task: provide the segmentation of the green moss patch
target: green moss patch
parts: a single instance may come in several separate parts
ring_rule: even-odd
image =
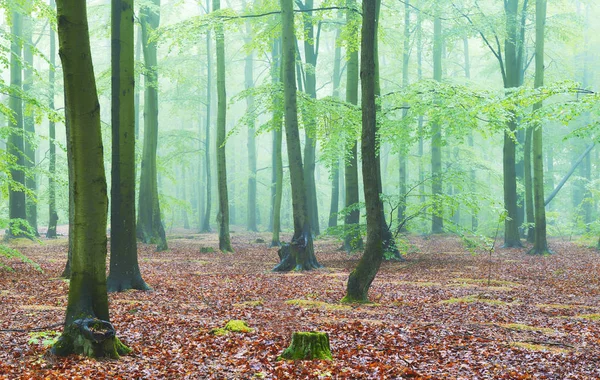
[[[252,307],[256,307],[264,305],[262,300],[254,300],[252,301],[247,301],[235,304],[232,306],[240,308]]]
[[[210,333],[217,336],[227,335],[229,332],[248,333],[254,332],[254,329],[249,327],[245,321],[241,320],[230,320],[224,327],[220,328],[211,329]]]
[[[545,345],[541,344],[536,344],[525,342],[512,342],[509,346],[525,349],[531,351],[541,351],[546,352],[563,353],[567,353],[570,351],[566,349],[558,347]]]
[[[585,314],[581,315],[577,315],[575,318],[585,319],[593,321],[599,321],[600,319],[600,314]]]
[[[330,310],[349,310],[352,308],[347,305],[336,304],[332,304],[320,301],[313,300],[295,299],[285,301],[285,304],[298,306],[309,309],[314,308],[318,308]]]
[[[485,295],[480,295],[474,294],[476,295],[471,295],[464,297],[455,298],[451,298],[447,300],[440,301],[439,304],[445,304],[468,303],[476,303],[474,302],[485,303],[490,305],[503,306],[515,305],[518,303],[508,303],[504,301],[499,300],[490,298]]]
[[[556,333],[556,331],[550,328],[545,328],[527,325],[526,324],[514,323],[509,323],[505,324],[498,324],[498,325],[508,329],[520,331],[530,331],[541,332],[547,334],[552,334]]]
[[[390,282],[386,282],[388,283],[398,285],[408,285],[413,286],[424,287],[441,286],[441,284],[437,282],[417,281],[392,281]]]
[[[514,282],[501,280],[487,279],[460,278],[450,280],[451,282],[469,284],[480,286],[484,286],[489,287],[489,286],[502,287],[508,287],[513,288],[520,287],[521,284]]]

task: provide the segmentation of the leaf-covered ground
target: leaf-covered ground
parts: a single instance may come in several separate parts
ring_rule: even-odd
[[[375,305],[346,306],[338,303],[344,294],[346,278],[358,259],[337,250],[338,242],[317,240],[315,253],[326,269],[307,273],[271,274],[277,258],[276,250],[255,241],[268,235],[233,234],[234,254],[201,253],[201,247],[217,247],[216,235],[190,235],[172,236],[169,252],[155,253],[152,246],[140,245],[140,262],[145,280],[155,289],[151,292],[132,291],[110,295],[111,317],[120,338],[133,349],[133,354],[116,361],[95,361],[79,357],[55,358],[45,353],[44,340],[52,339],[52,333],[0,332],[0,378],[182,379],[187,378],[400,378],[463,379],[486,378],[523,379],[571,379],[600,378],[600,266],[598,252],[566,242],[551,242],[556,254],[549,257],[532,257],[519,250],[497,249],[491,258],[486,254],[470,255],[454,238],[414,238],[415,249],[404,262],[385,262],[370,291]],[[0,271],[0,329],[28,329],[62,322],[69,284],[59,277],[65,262],[67,246],[65,239],[38,245],[23,242],[20,249],[43,266],[43,274],[24,264],[13,263],[14,272]],[[329,334],[334,361],[277,362],[294,331],[324,331]],[[212,329],[224,326],[231,319],[243,319],[255,331],[248,333],[211,334]]]

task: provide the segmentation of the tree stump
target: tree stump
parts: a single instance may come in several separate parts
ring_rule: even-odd
[[[58,356],[66,356],[73,353],[95,358],[105,357],[117,359],[120,355],[124,355],[130,353],[131,349],[124,345],[115,335],[115,330],[110,322],[93,318],[77,319],[66,326],[64,332],[52,348],[52,353]]]
[[[328,360],[332,360],[328,334],[323,332],[293,332],[292,339],[290,346],[284,350],[279,359],[298,360],[311,360],[315,359]]]

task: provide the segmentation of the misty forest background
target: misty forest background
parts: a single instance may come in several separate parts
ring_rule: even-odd
[[[598,6],[592,1],[555,1],[548,5],[545,34],[545,86],[535,90],[535,2],[515,2],[513,33],[503,4],[493,1],[382,1],[378,31],[378,119],[382,190],[386,220],[402,253],[409,234],[456,233],[470,241],[493,237],[501,224],[500,235],[516,226],[522,238],[533,239],[532,135],[541,129],[544,147],[542,151],[545,198],[560,189],[545,208],[549,238],[580,239],[594,245],[599,234],[598,211],[599,150],[593,146],[597,135],[598,110],[595,89],[598,54]],[[218,230],[219,193],[228,192],[230,232],[273,231],[273,244],[279,243],[279,231],[293,230],[290,173],[285,139],[281,137],[283,93],[279,80],[281,54],[279,3],[275,1],[225,1],[217,11],[211,1],[136,1],[135,49],[136,199],[154,198],[153,190],[138,179],[145,160],[152,161],[153,150],[144,146],[150,138],[157,142],[156,172],[160,222],[167,234]],[[0,211],[4,228],[13,220],[26,219],[34,235],[69,223],[68,179],[62,74],[56,43],[51,41],[56,25],[54,4],[37,1],[2,1],[0,39],[0,121],[2,140]],[[332,234],[346,241],[346,249],[358,248],[365,229],[360,148],[360,96],[351,92],[360,42],[360,6],[354,1],[305,1],[296,2],[296,15],[298,108],[309,214],[313,236]],[[110,1],[88,1],[92,51],[99,96],[107,175],[111,164],[111,80]],[[226,92],[226,135],[217,131],[217,69],[214,26],[223,25]],[[507,136],[515,145],[516,214],[507,207],[503,156]],[[25,193],[28,205],[21,217],[9,214],[9,190]],[[142,231],[138,214],[138,238],[166,249],[164,234]],[[218,185],[217,147],[225,148],[227,188]],[[139,7],[148,9],[157,24],[142,34]],[[511,72],[507,61],[513,44],[516,83],[507,85]],[[153,137],[148,120],[158,110],[158,135]],[[157,44],[156,62],[148,62],[147,46]],[[157,110],[153,110],[146,93],[158,90]],[[21,84],[11,83],[10,70],[22,70]],[[19,117],[10,99],[22,99],[23,114]],[[14,148],[13,141],[23,134],[23,151]],[[282,178],[278,183],[277,157],[282,157]],[[137,205],[138,213],[144,213],[152,203]],[[18,29],[14,23],[17,12],[24,18]],[[278,192],[281,196],[280,214],[276,212]],[[509,246],[515,243],[514,236],[506,236]],[[572,172],[562,188],[559,183]],[[542,108],[533,106],[543,99]]]

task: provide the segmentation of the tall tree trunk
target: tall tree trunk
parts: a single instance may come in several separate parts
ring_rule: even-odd
[[[523,148],[524,156],[523,163],[524,161],[524,172],[525,194],[525,205],[527,228],[527,242],[534,242],[534,233],[535,229],[534,224],[534,214],[533,193],[532,162],[531,155],[533,131],[529,127],[525,131],[525,139]]]
[[[225,141],[226,135],[226,111],[227,105],[225,81],[225,56],[224,33],[222,22],[218,22],[215,27],[216,52],[217,66],[217,128],[216,137],[218,193],[219,207],[217,218],[218,223],[219,243],[219,247],[221,251],[232,252],[229,229],[229,206],[226,163]],[[213,11],[220,10],[220,0],[213,0]]]
[[[535,213],[535,235],[534,246],[531,253],[542,254],[549,252],[547,242],[544,191],[543,152],[543,140],[542,127],[538,126],[533,132],[533,153],[534,159],[533,163],[534,169],[534,191]],[[546,15],[546,0],[536,0],[536,51],[535,62],[536,66],[535,79],[535,88],[543,87],[544,81],[544,46]],[[533,109],[540,109],[541,103],[537,103]]]
[[[162,223],[158,192],[157,166],[156,162],[158,138],[158,91],[157,46],[155,41],[150,41],[149,38],[152,31],[158,28],[160,21],[160,0],[152,0],[152,6],[141,6],[140,11],[140,18],[142,30],[143,52],[147,74],[145,80],[144,123],[144,141],[140,180],[139,203],[137,229],[137,235],[141,242],[157,244],[157,251],[162,251],[168,249],[164,227]]]
[[[111,213],[110,217],[111,231],[110,273],[107,280],[108,291],[113,292],[131,289],[148,290],[149,287],[142,278],[138,262],[137,251],[135,211],[135,112],[134,27],[134,17],[133,0],[112,0],[111,5],[111,107],[112,147],[111,192]]]
[[[36,164],[36,152],[35,147],[32,141],[35,135],[35,116],[32,109],[24,114],[24,129],[26,136],[24,140],[25,167],[27,170],[27,174],[25,178],[25,183],[29,193],[26,197],[26,209],[27,221],[32,229],[33,235],[39,236],[38,230],[37,209],[37,182],[35,170]],[[33,83],[34,70],[33,39],[32,41],[33,25],[33,21],[30,15],[26,15],[23,20],[25,49],[23,51],[23,57],[26,64],[23,74],[23,90],[26,94],[31,92]]]
[[[408,146],[406,147],[401,147],[399,155],[399,202],[397,214],[398,224],[400,226],[404,226],[407,196],[407,176],[408,164],[407,160]],[[404,10],[404,23],[403,46],[402,73],[402,87],[405,88],[409,85],[409,60],[410,56],[409,52],[410,46],[410,0],[406,0]],[[403,119],[407,114],[407,110],[403,110]]]
[[[443,191],[442,178],[442,133],[440,120],[434,120],[432,125],[431,156],[432,186],[432,195],[434,198],[434,208],[432,214],[432,233],[443,233],[443,218],[444,210],[441,196]],[[438,14],[434,20],[434,33],[433,52],[434,74],[434,80],[441,81],[442,77],[442,26],[441,19]]]
[[[138,71],[135,76],[134,102],[135,112],[135,136],[136,142],[139,138],[140,120],[140,88],[145,88],[141,85],[142,81],[142,77]],[[139,26],[136,40],[135,45],[135,62],[141,62],[142,40],[141,29]]]
[[[471,75],[469,45],[468,37],[464,37],[463,40],[464,64],[465,76],[466,79],[470,80]],[[470,182],[469,186],[472,193],[475,193],[476,189],[476,173],[475,168],[472,164],[470,171]],[[478,217],[477,213],[473,213],[471,217],[471,229],[474,233],[478,228]],[[470,132],[468,138],[468,144],[471,150],[475,149],[474,148],[474,136],[473,132]]]
[[[212,58],[213,54],[212,49],[212,42],[211,31],[208,29],[206,37],[206,50],[207,62],[206,67],[207,73],[206,78],[206,125],[204,147],[205,155],[204,166],[206,194],[205,200],[206,204],[201,227],[201,232],[211,232],[210,221],[212,202],[212,180],[211,165],[210,132],[212,125],[211,108],[212,110],[212,93],[213,89],[212,82],[213,77]],[[211,0],[207,0],[206,5],[206,9],[207,13],[210,12],[210,5]]]
[[[49,216],[48,227],[46,235],[47,238],[56,238],[57,234],[56,230],[57,228],[58,216],[56,208],[56,184],[55,180],[56,172],[56,146],[55,142],[56,136],[56,126],[54,120],[49,120],[49,182],[48,186],[49,198]],[[50,40],[50,45],[49,60],[50,64],[49,71],[49,108],[54,111],[55,105],[54,101],[55,93],[55,79],[56,57],[56,37],[53,28],[49,28]],[[51,9],[55,9],[55,4],[54,0],[50,0],[50,5]]]
[[[518,202],[515,155],[516,147],[515,143],[516,135],[516,120],[513,114],[512,119],[508,122],[506,130],[504,134],[503,153],[503,176],[504,206],[507,212],[505,223],[504,247],[521,247],[518,218]],[[518,87],[521,67],[517,51],[517,21],[519,0],[508,0],[504,2],[506,18],[505,58],[504,65],[505,69],[504,82],[504,86],[507,90]]]
[[[281,102],[279,97],[275,96],[273,100],[273,121],[272,174],[272,212],[271,216],[272,224],[272,236],[271,247],[280,246],[281,212],[283,177],[282,144],[282,121]],[[278,38],[273,41],[272,50],[272,65],[271,72],[272,82],[275,86],[280,83],[281,73],[280,57],[281,51],[281,40]]]
[[[26,211],[26,198],[22,188],[25,184],[25,176],[23,168],[25,166],[23,132],[23,106],[20,94],[16,93],[9,98],[9,107],[14,115],[10,120],[11,133],[7,142],[7,152],[15,158],[15,165],[10,168],[12,182],[9,186],[9,212],[10,224],[8,234],[11,237],[16,237],[23,236],[24,227],[23,223],[27,220]],[[22,89],[22,66],[20,60],[22,54],[21,39],[23,35],[23,16],[20,8],[12,11],[12,19],[11,34],[12,32],[10,67],[10,78],[11,88],[18,90]]]
[[[379,158],[377,154],[377,128],[375,94],[375,61],[376,11],[377,5],[372,1],[363,1],[363,20],[361,50],[361,65],[362,111],[362,136],[361,143],[363,182],[366,208],[367,224],[367,240],[364,253],[356,268],[352,271],[348,279],[346,295],[342,301],[346,302],[368,302],[368,291],[380,267],[383,257],[383,205],[380,197],[381,179]]]
[[[359,202],[359,190],[358,167],[357,142],[352,140],[347,148],[349,152],[345,161],[344,173],[345,187],[345,209],[353,207],[352,211],[346,213],[344,223],[345,227],[344,242],[344,247],[347,252],[363,249],[363,242],[359,226],[360,220],[360,209],[357,207]],[[347,63],[346,102],[356,105],[358,104],[358,94],[359,60],[358,51],[349,48],[347,52]],[[350,27],[349,34],[350,38],[358,38],[359,28],[359,12],[356,0],[346,0],[346,17],[347,23]]]
[[[329,215],[328,223],[328,227],[333,227],[337,226],[339,205],[339,197],[340,171],[339,160],[337,160],[333,163],[332,170],[332,180],[331,195]],[[341,28],[337,28],[335,38],[334,65],[332,77],[333,88],[333,92],[332,94],[333,98],[339,99],[340,95],[339,89],[341,80],[341,48],[337,42],[341,35]]]
[[[294,22],[293,0],[280,0],[281,8],[282,42],[282,69],[284,89],[284,107],[286,138],[291,181],[294,229],[294,234],[287,255],[283,256],[281,262],[272,270],[276,271],[307,270],[321,267],[314,254],[313,242],[308,214],[308,208],[303,168],[301,147],[298,126],[296,82],[294,67],[295,63]]]
[[[424,121],[423,116],[419,115],[418,120],[417,132],[418,134],[418,154],[419,160],[418,164],[419,178],[419,186],[420,202],[423,203],[426,201],[425,186],[425,173],[423,160],[424,152],[424,148],[423,127]],[[422,15],[419,11],[417,15],[416,32],[417,76],[418,81],[422,80],[422,53],[423,49],[422,36]]]
[[[248,181],[247,204],[247,230],[257,232],[257,205],[256,200],[257,184],[256,180],[257,170],[257,165],[254,117],[251,116],[249,120],[247,144],[248,158]],[[249,89],[254,87],[254,76],[253,71],[254,55],[252,51],[246,56],[245,65],[245,88]],[[246,37],[245,41],[248,45],[252,40],[252,30],[250,22],[246,20]],[[252,95],[246,97],[248,112],[254,113],[254,99]]]
[[[107,241],[106,233],[108,200],[103,158],[103,151],[100,121],[100,111],[91,57],[86,9],[86,0],[57,0],[58,32],[65,88],[65,105],[67,137],[68,163],[73,176],[69,184],[70,192],[77,195],[74,199],[75,209],[73,235],[68,237],[73,243],[73,258],[64,331],[52,350],[57,355],[64,356],[74,353],[94,357],[105,357],[116,358],[131,351],[116,338],[114,328],[110,325],[105,271],[106,267]],[[102,326],[110,329],[112,334],[107,334],[101,339],[92,340],[84,335],[82,326],[86,318],[96,318],[105,322]]]
[[[315,174],[316,160],[316,141],[311,136],[316,126],[315,116],[307,113],[304,117],[305,128],[304,163],[303,167],[304,171],[305,184],[307,188],[307,204],[310,223],[312,231],[315,235],[319,235],[320,231],[318,211],[318,202],[316,192]],[[312,11],[306,11],[302,13],[303,18],[305,35],[304,42],[305,62],[307,69],[305,75],[305,91],[311,98],[316,99],[316,71],[318,52],[318,35],[314,36],[313,19],[313,15]],[[308,10],[313,9],[313,0],[304,0],[303,9]]]
[[[183,202],[187,205],[188,204],[187,189],[187,166],[183,165],[181,169],[181,184],[182,198]],[[182,207],[182,215],[183,225],[184,229],[190,229],[189,217],[188,216],[187,207]]]

